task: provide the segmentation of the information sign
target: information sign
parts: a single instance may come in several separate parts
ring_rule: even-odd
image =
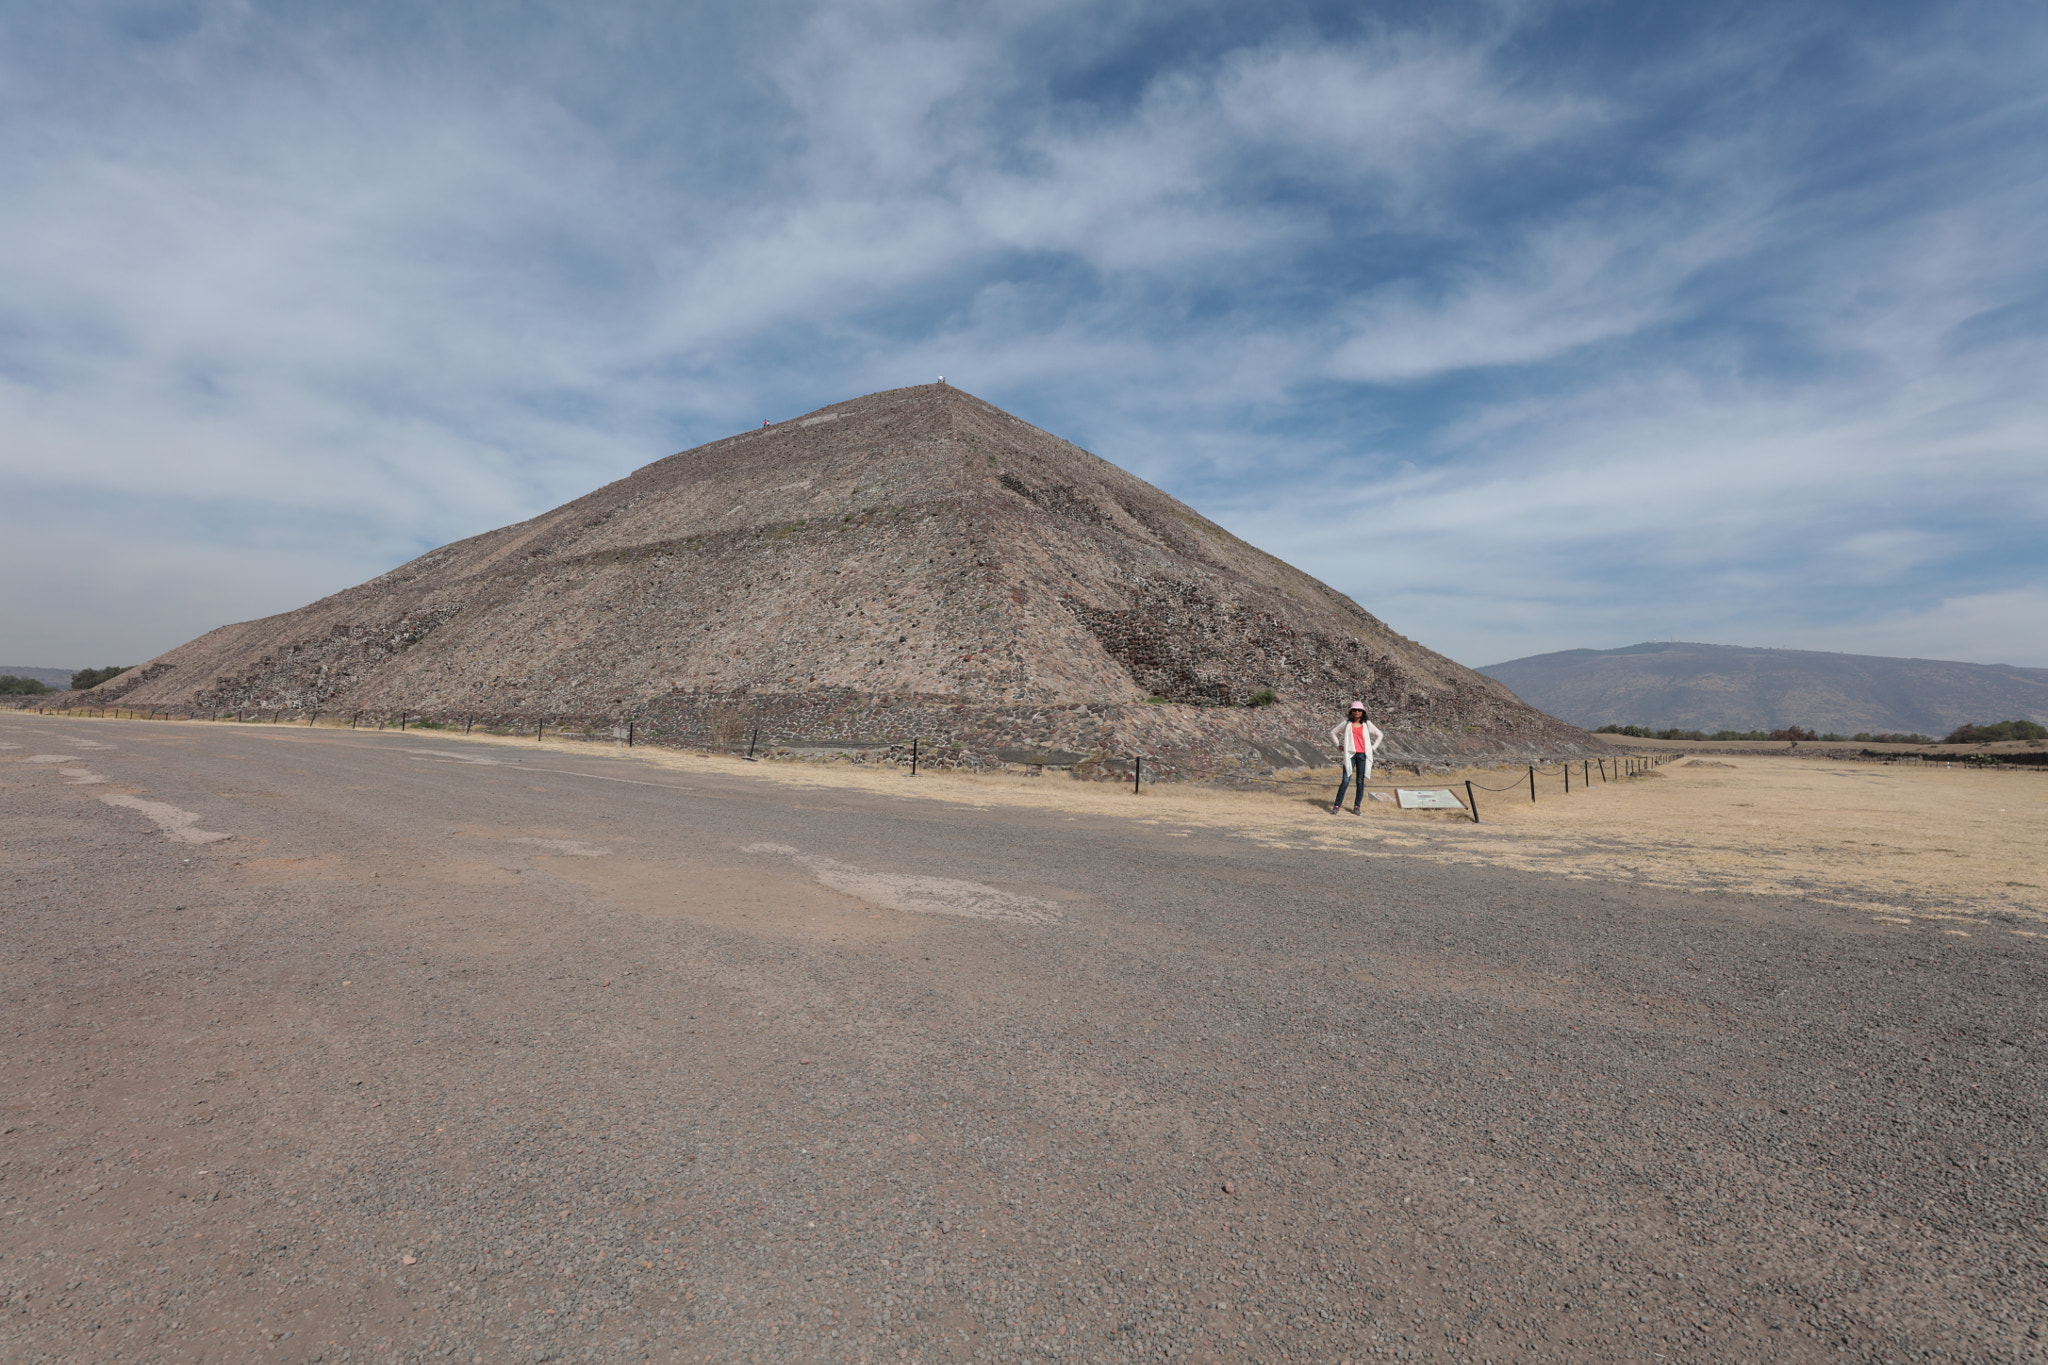
[[[1463,810],[1464,806],[1461,800],[1448,789],[1396,789],[1399,806],[1404,809],[1436,809]]]

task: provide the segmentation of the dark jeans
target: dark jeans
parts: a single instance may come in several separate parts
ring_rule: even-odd
[[[1364,800],[1368,760],[1367,754],[1360,753],[1351,755],[1349,763],[1345,765],[1333,806],[1341,806],[1347,789],[1355,777],[1356,783],[1354,801],[1354,811],[1358,810]]]

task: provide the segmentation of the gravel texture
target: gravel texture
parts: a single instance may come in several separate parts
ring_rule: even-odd
[[[1432,762],[1606,754],[1603,743],[1521,702],[1504,686],[1399,635],[1341,593],[1253,547],[1132,474],[957,389],[937,384],[873,394],[673,455],[539,517],[439,548],[382,576],[286,614],[219,628],[64,704],[164,707],[192,714],[421,716],[529,732],[535,724],[626,727],[655,743],[826,744],[923,742],[926,763],[982,769],[1016,762],[1100,772],[1143,754],[1154,775],[1219,776],[1326,762],[1330,729],[1353,697],[1375,708],[1390,760]],[[1245,705],[1270,688],[1273,705]]]
[[[0,1102],[0,1355],[9,1361],[1270,1361],[2031,1360],[2043,1358],[2042,953],[2036,942],[1882,924],[1791,900],[1694,896],[1486,868],[1276,848],[1201,830],[840,792],[402,736],[64,721],[1,715],[0,987],[8,1028]],[[107,802],[131,795],[194,820]]]

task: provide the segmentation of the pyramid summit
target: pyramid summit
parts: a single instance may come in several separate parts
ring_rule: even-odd
[[[541,516],[442,547],[375,579],[292,612],[219,628],[103,685],[91,698],[174,709],[412,716],[502,724],[625,725],[676,744],[758,727],[768,742],[798,750],[921,738],[936,759],[977,766],[1024,762],[1109,770],[1137,752],[1157,775],[1223,777],[1242,770],[1328,762],[1326,735],[1347,699],[1366,699],[1396,761],[1453,762],[1588,753],[1598,741],[1521,703],[1503,686],[1399,636],[1342,594],[1239,539],[1130,473],[944,383],[877,393],[678,453]],[[1244,704],[1270,688],[1273,705]]]

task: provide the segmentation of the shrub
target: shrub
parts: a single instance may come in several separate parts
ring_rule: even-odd
[[[1594,729],[1594,734],[1612,734],[1640,738],[1704,740],[1710,737],[1702,731],[1678,728],[1655,730],[1639,725],[1607,724]]]
[[[126,672],[131,666],[107,666],[100,668],[91,668],[75,671],[72,675],[70,685],[72,690],[85,690]]]
[[[10,675],[0,675],[0,695],[42,695],[52,691],[47,685],[35,679]]]
[[[2048,728],[2028,720],[2010,720],[1993,724],[1964,724],[1948,735],[1942,742],[1955,744],[1978,743],[1991,743],[2016,740],[2037,740],[2048,739]]]
[[[1256,690],[1245,700],[1245,705],[1249,707],[1261,707],[1273,704],[1277,701],[1276,693],[1271,687]]]
[[[1704,731],[1679,728],[1670,728],[1662,730],[1654,730],[1644,726],[1632,724],[1628,725],[1608,724],[1593,730],[1594,734],[1612,734],[1640,738],[1703,740],[1710,738]],[[1725,736],[1711,736],[1716,739]]]
[[[1792,726],[1770,732],[1768,738],[1774,741],[1812,741],[1820,738],[1815,732],[1798,726]]]
[[[1760,731],[1738,731],[1730,729],[1715,732],[1709,737],[1718,741],[1763,741],[1772,738],[1771,733]]]
[[[1148,704],[1167,704],[1168,700],[1166,697],[1158,695],[1151,695],[1144,699]]]

